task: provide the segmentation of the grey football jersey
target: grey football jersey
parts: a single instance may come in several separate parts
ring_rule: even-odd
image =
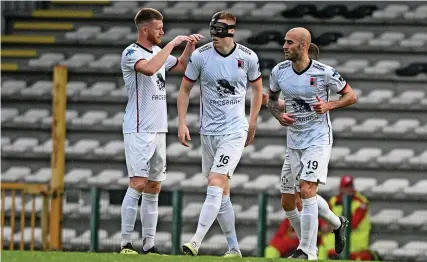
[[[245,113],[245,98],[248,81],[253,82],[258,80],[261,76],[259,65],[258,58],[255,52],[241,45],[236,43],[234,49],[227,55],[223,55],[216,50],[211,42],[195,50],[191,56],[185,74],[185,78],[194,82],[200,78],[201,93],[200,114],[200,133],[204,135],[224,135],[242,131],[248,129],[248,123]]]
[[[169,56],[164,64],[156,73],[151,76],[144,75],[144,73],[136,72],[134,67],[139,60],[149,60],[162,50],[159,46],[154,46],[152,51],[145,48],[137,43],[128,46],[122,53],[121,66],[123,78],[128,95],[128,100],[124,116],[123,129],[123,133],[148,132],[167,132],[168,128],[167,121],[167,112],[165,82],[165,70],[170,70],[178,63],[178,59],[173,56]]]
[[[286,112],[294,115],[296,122],[287,128],[287,147],[295,149],[304,149],[314,145],[332,144],[332,130],[329,116],[329,112],[322,114],[317,114],[313,108],[313,104],[318,102],[316,95],[325,101],[329,101],[329,96],[330,90],[338,93],[346,86],[346,82],[335,69],[327,65],[321,63],[315,60],[311,60],[307,69],[300,73],[294,71],[291,61],[285,61],[280,63],[273,68],[270,77],[270,89],[274,92],[282,91],[284,98]]]

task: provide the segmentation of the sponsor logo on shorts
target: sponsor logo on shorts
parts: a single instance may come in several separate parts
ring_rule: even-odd
[[[226,165],[221,164],[216,165],[217,168],[224,167]]]
[[[315,172],[311,171],[307,171],[306,174],[307,175],[313,174]]]

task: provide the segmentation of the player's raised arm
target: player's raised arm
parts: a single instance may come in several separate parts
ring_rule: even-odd
[[[166,45],[162,50],[149,60],[142,59],[136,62],[134,67],[135,71],[143,73],[144,75],[151,76],[155,74],[165,63],[167,59],[171,53],[173,49],[184,41],[189,42],[191,41],[191,37],[187,36],[180,35]]]
[[[198,34],[193,34],[188,37],[192,40],[188,42],[187,42],[186,46],[182,54],[181,55],[178,59],[176,66],[172,67],[170,70],[172,72],[177,72],[181,73],[185,72],[188,62],[189,58],[194,51],[195,51],[195,47],[198,42],[203,38],[204,38],[202,35]]]

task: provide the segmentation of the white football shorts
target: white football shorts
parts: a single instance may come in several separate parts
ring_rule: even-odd
[[[127,168],[129,177],[146,177],[151,181],[163,181],[166,177],[166,133],[142,132],[144,133],[124,133],[124,146]]]
[[[285,159],[282,169],[281,176],[281,193],[294,194],[300,191],[299,186],[300,179],[312,182],[318,182],[321,184],[326,184],[328,170],[328,166],[331,153],[332,145],[318,145],[303,149],[294,149],[288,148],[286,152]]]
[[[230,179],[233,174],[241,158],[247,137],[247,131],[244,131],[226,135],[201,135],[202,155],[202,172],[205,177],[208,177],[211,172],[227,175]]]

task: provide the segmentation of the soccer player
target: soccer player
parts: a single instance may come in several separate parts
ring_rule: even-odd
[[[177,103],[178,108],[179,124],[178,137],[181,144],[188,146],[187,140],[191,140],[186,123],[186,116],[189,100],[189,94],[194,82],[201,78],[200,128],[202,152],[202,172],[208,180],[207,195],[202,207],[196,232],[190,241],[182,246],[183,252],[188,255],[197,255],[202,241],[215,219],[217,219],[223,232],[226,237],[229,249],[224,256],[229,257],[241,257],[235,230],[235,216],[230,199],[229,182],[241,157],[243,149],[253,141],[255,134],[257,119],[262,101],[262,80],[257,55],[251,50],[233,41],[236,19],[231,13],[222,11],[215,14],[210,22],[210,32],[213,41],[199,48],[193,52],[181,84]],[[251,102],[250,118],[248,123],[245,114],[245,101],[246,87],[248,82],[253,91]]]
[[[298,248],[291,257],[296,258],[313,260],[317,259],[316,239],[318,228],[318,217],[326,218],[329,224],[333,227],[335,236],[335,249],[337,253],[341,253],[345,245],[344,230],[348,223],[345,217],[337,217],[330,211],[326,201],[317,194],[318,183],[325,185],[332,144],[332,133],[328,111],[348,106],[356,102],[356,96],[352,89],[334,68],[309,58],[308,51],[311,40],[311,34],[304,28],[294,28],[286,32],[284,50],[286,61],[280,63],[273,68],[270,78],[270,91],[268,105],[269,110],[283,126],[288,126],[287,135],[287,146],[288,150],[282,170],[281,181],[282,205],[290,221],[300,238],[300,243]],[[303,208],[300,215],[295,205],[295,188],[298,184],[302,201]],[[342,95],[341,99],[337,101],[329,101],[329,89]],[[279,102],[279,95],[281,91],[284,96],[285,114]]]
[[[140,251],[143,254],[160,252],[154,245],[154,237],[156,230],[158,215],[158,197],[162,182],[166,176],[166,148],[167,114],[165,82],[165,70],[184,72],[190,55],[195,49],[195,44],[203,37],[199,35],[183,36],[178,36],[162,49],[156,45],[160,44],[163,33],[163,17],[157,10],[149,8],[143,8],[136,15],[134,20],[138,33],[137,42],[128,46],[122,53],[121,66],[124,82],[128,92],[128,101],[124,115],[123,128],[126,163],[130,179],[128,188],[122,204],[121,219],[121,254],[139,254],[132,245],[131,236],[135,224],[139,199],[142,195],[141,209],[140,214],[142,225],[143,246]],[[169,55],[175,47],[180,45],[184,41],[188,43],[180,58]]]

